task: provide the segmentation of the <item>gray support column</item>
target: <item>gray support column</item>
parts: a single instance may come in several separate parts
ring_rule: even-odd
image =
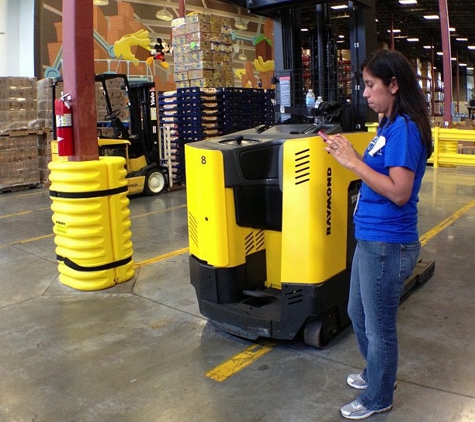
[[[285,76],[291,76],[291,108],[285,112],[299,115],[306,110],[304,109],[303,72],[301,34],[301,15],[300,8],[286,8],[281,10],[280,18],[275,18],[274,23],[274,58],[276,73],[276,77]]]
[[[375,17],[375,0],[364,0],[364,2],[354,1],[349,1],[350,21],[350,46],[351,54],[352,80],[352,101],[354,116],[356,130],[363,130],[367,121],[377,121],[377,117],[376,113],[367,107],[367,103],[363,96],[364,86],[360,68],[361,64],[366,57],[377,49],[376,37],[377,38]]]
[[[452,72],[451,51],[449,23],[447,0],[439,0],[439,10],[441,29],[442,46],[443,56],[443,69],[444,91],[444,123],[446,126],[450,126],[452,121],[451,111],[452,99]]]

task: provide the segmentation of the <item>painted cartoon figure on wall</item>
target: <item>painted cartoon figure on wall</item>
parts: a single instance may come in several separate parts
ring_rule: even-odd
[[[165,54],[171,52],[171,50],[168,44],[161,39],[163,38],[156,38],[156,42],[150,52],[151,56],[147,59],[147,63],[150,67],[152,65],[154,60],[160,61],[160,66],[165,69],[169,69],[169,65],[166,61]]]
[[[160,60],[163,62],[165,61],[164,46],[161,38],[157,38],[157,42],[154,47],[154,59],[156,60]]]

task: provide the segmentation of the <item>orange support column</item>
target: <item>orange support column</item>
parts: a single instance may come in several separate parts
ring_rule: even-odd
[[[71,98],[74,144],[74,154],[69,160],[77,161],[98,160],[98,148],[96,122],[97,118],[96,113],[94,71],[93,24],[93,2],[89,0],[63,0],[63,64],[64,94],[69,94]]]
[[[451,51],[448,8],[447,0],[439,0],[439,11],[441,27],[441,32],[443,56],[443,68],[444,90],[444,124],[450,126],[452,122],[451,112],[452,98],[452,72]]]

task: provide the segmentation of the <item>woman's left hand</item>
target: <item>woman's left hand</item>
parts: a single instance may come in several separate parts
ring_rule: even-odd
[[[324,149],[329,153],[342,165],[346,168],[351,169],[356,165],[357,161],[360,161],[360,157],[353,147],[349,140],[340,134],[339,134],[329,136]]]

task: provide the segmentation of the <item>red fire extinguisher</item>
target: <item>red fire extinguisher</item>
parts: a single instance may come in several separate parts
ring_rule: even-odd
[[[74,155],[73,129],[72,124],[72,112],[70,102],[71,96],[69,94],[61,96],[61,99],[55,99],[56,128],[58,145],[58,156],[69,156]]]

